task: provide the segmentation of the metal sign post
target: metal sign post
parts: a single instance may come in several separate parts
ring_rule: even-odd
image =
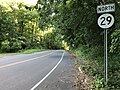
[[[105,86],[105,90],[107,90],[108,75],[108,59],[107,44],[107,30],[112,27],[114,26],[115,19],[114,19],[115,5],[116,4],[109,4],[105,5],[101,5],[97,6],[97,12],[99,16],[98,19],[97,23],[98,21],[98,25],[99,27],[104,29],[104,74]]]
[[[104,72],[105,84],[105,90],[107,90],[107,86],[108,78],[108,59],[107,46],[107,29],[104,29]]]

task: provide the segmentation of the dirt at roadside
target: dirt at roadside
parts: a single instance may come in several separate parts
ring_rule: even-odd
[[[71,54],[73,60],[74,59],[75,60],[76,68],[77,75],[76,80],[76,84],[77,90],[96,90],[93,88],[92,81],[94,79],[91,79],[93,78],[83,72],[80,67],[82,65],[88,64],[87,63],[87,62],[80,60],[75,54]]]
[[[0,58],[7,56],[12,56],[16,54],[0,54]]]

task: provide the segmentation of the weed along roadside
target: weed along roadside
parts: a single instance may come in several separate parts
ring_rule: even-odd
[[[103,90],[105,89],[104,78],[104,63],[103,58],[105,58],[101,56],[104,55],[99,52],[96,51],[101,51],[101,48],[100,47],[88,48],[84,46],[82,46],[77,49],[70,51],[72,52],[72,56],[75,60],[75,62],[77,70],[78,76],[77,75],[77,80],[76,82],[79,89],[80,90]],[[108,71],[109,69],[108,75],[109,73],[108,80],[109,80],[108,83],[108,90],[119,90],[120,87],[118,81],[119,83],[120,78],[119,73],[119,61],[116,61],[120,59],[120,57],[118,57],[120,54],[113,55],[109,53],[109,58]],[[114,67],[115,66],[117,67]]]
[[[19,54],[29,54],[37,52],[45,51],[47,49],[25,49],[27,50],[22,50],[18,52],[12,53],[0,53],[0,58],[6,56],[11,56]]]
[[[85,72],[85,69],[82,68],[86,68],[90,65],[87,64],[89,63],[83,60],[80,60],[80,59],[77,54],[73,53],[71,53],[71,56],[74,61],[75,61],[75,65],[77,74],[76,79],[76,86],[78,90],[94,90],[95,88],[94,89],[93,82],[94,78],[92,76]]]
[[[101,90],[107,89],[108,90],[120,90],[120,0],[0,0],[0,58],[6,56],[20,54],[28,54],[36,52],[40,52],[44,50],[68,50],[74,53],[76,57],[80,59],[80,60],[75,61],[77,67],[78,77],[78,84],[79,88]],[[25,1],[29,2],[33,1],[35,4],[28,5]],[[11,53],[15,51],[17,53]],[[84,79],[80,81],[79,79]]]

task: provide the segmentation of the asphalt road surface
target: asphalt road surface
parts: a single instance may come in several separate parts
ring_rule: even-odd
[[[0,90],[76,90],[75,85],[75,77],[74,62],[70,57],[70,56],[67,51],[61,50],[48,50],[50,51],[46,51],[29,54],[22,54],[18,55],[1,57],[0,60]]]

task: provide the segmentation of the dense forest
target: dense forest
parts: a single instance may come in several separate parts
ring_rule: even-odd
[[[115,3],[116,7],[115,16],[115,26],[114,30],[113,28],[108,30],[108,60],[109,58],[108,67],[108,84],[109,90],[119,90],[120,88],[120,52],[119,54],[120,48],[120,1],[118,0],[38,0],[37,4],[34,6],[26,5],[26,4],[22,2],[20,3],[16,2],[6,3],[1,3],[0,6],[0,52],[17,52],[26,49],[34,48],[59,49],[63,49],[70,50],[77,54],[82,59],[86,60],[91,63],[94,63],[93,67],[92,65],[88,67],[83,66],[83,68],[86,73],[95,77],[94,85],[96,89],[97,90],[103,90],[104,86],[104,71],[103,73],[104,57],[104,33],[103,29],[99,28],[97,24],[97,10],[96,12],[97,5],[104,4]]]

